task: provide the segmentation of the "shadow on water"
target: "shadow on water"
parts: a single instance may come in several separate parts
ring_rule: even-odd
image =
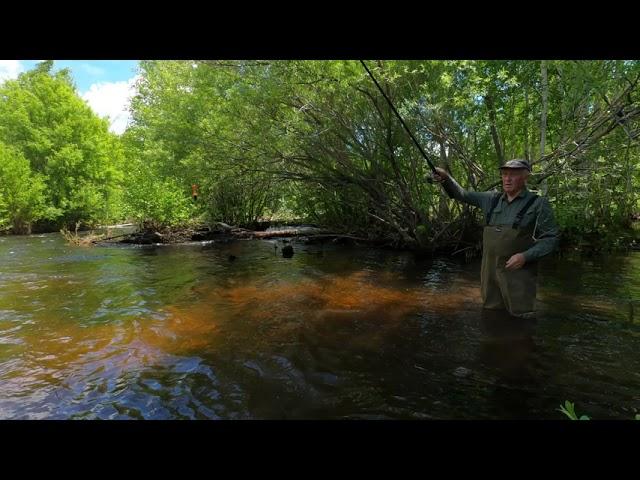
[[[478,363],[493,375],[489,389],[492,408],[496,415],[509,418],[535,418],[532,410],[531,399],[535,398],[537,391],[541,386],[541,379],[537,375],[536,360],[537,346],[534,337],[537,325],[536,319],[525,319],[512,317],[506,312],[487,310],[482,310],[480,320],[481,339],[478,354]]]

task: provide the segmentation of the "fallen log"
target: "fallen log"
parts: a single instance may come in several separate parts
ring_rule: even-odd
[[[230,233],[237,238],[244,238],[263,239],[287,237],[303,237],[310,240],[335,239],[340,239],[370,243],[374,243],[377,241],[348,234],[328,233],[323,233],[311,234],[305,231],[293,230],[280,230],[267,232],[243,230],[234,230]]]
[[[304,235],[304,232],[300,232],[299,230],[277,230],[266,232],[268,231],[256,231],[241,229],[235,229],[231,231],[231,234],[239,238],[255,238],[262,239],[280,237],[285,237],[290,236],[292,237]]]
[[[95,239],[97,240],[92,240],[92,243],[96,243],[103,242],[111,240],[122,237],[132,235],[128,233],[129,234],[123,234],[109,237],[105,238]]]
[[[151,236],[162,236],[161,243],[182,243],[190,241],[205,241],[223,239],[263,239],[296,237],[303,238],[305,243],[323,242],[328,240],[356,242],[378,244],[381,240],[370,239],[353,235],[336,233],[316,228],[285,229],[268,231],[255,231],[218,223],[214,226],[215,230],[207,228],[196,231],[190,230],[180,232],[176,231],[164,235],[152,230],[120,235],[96,241],[101,243],[115,238],[126,237],[119,242],[126,243],[132,243],[149,244]]]

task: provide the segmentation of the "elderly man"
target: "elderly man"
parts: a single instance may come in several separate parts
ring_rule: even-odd
[[[532,169],[527,161],[517,159],[508,161],[500,167],[504,193],[465,191],[444,169],[436,168],[435,180],[442,183],[445,188],[456,200],[481,208],[485,216],[486,225],[483,234],[483,253],[481,271],[481,291],[484,309],[506,310],[513,316],[529,318],[535,315],[535,306],[538,259],[555,251],[558,244],[558,231],[550,204],[547,199],[530,192],[526,187],[526,181]]]

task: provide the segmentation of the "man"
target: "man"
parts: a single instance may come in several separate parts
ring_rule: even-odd
[[[536,287],[538,262],[540,258],[553,252],[558,246],[558,230],[549,201],[529,191],[525,185],[532,168],[527,161],[515,159],[507,162],[500,167],[502,181],[503,193],[466,191],[443,169],[437,167],[433,179],[442,183],[445,188],[456,200],[481,208],[485,216],[486,225],[483,234],[483,253],[481,271],[481,291],[484,309],[507,310],[511,315],[519,317],[533,317],[535,310]]]

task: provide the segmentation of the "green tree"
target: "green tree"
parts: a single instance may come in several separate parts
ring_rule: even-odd
[[[229,61],[142,61],[139,93],[132,103],[134,126],[130,132],[135,145],[127,162],[154,162],[150,174],[164,182],[171,181],[185,199],[192,183],[200,184],[203,202],[199,208],[212,219],[243,224],[283,208],[323,224],[417,248],[459,247],[473,241],[468,235],[480,219],[478,213],[446,198],[438,187],[424,181],[429,169],[358,61]],[[640,61],[577,62],[551,61],[369,61],[370,67],[427,152],[468,188],[487,190],[498,186],[498,166],[507,158],[526,157],[536,166],[531,186],[547,196],[554,205],[563,230],[574,240],[597,235],[614,245],[629,224],[630,213],[638,208],[638,148],[640,108],[637,89]]]
[[[136,138],[137,129],[133,128],[124,133],[122,141],[124,146],[127,168],[127,175],[123,183],[123,200],[127,217],[135,220],[139,223],[156,227],[180,225],[193,218],[196,214],[190,195],[190,190],[174,176],[163,173],[163,167],[168,162],[166,158],[169,154],[159,146],[152,148],[150,142],[143,143]]]
[[[121,216],[120,185],[122,180],[123,154],[119,139],[108,131],[108,120],[99,118],[77,94],[68,70],[52,72],[53,62],[42,62],[33,70],[23,73],[15,80],[9,80],[0,87],[0,140],[21,152],[34,173],[39,174],[46,186],[46,201],[50,212],[59,212],[58,216],[49,216],[48,220],[55,220],[53,227],[80,221],[90,224],[116,219]]]
[[[21,234],[30,233],[33,222],[48,216],[55,216],[55,212],[48,210],[45,206],[45,183],[42,175],[31,171],[29,163],[21,153],[9,148],[0,142],[0,229],[10,229],[12,233]]]

